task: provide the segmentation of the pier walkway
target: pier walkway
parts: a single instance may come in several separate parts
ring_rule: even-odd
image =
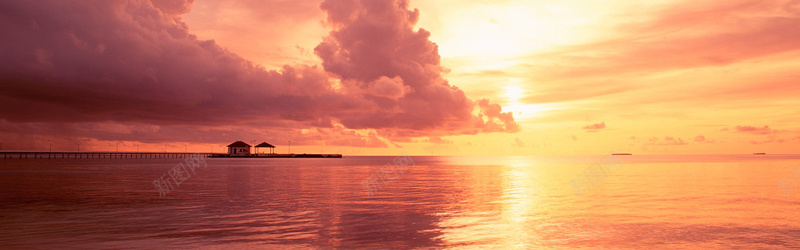
[[[80,152],[64,151],[60,152],[54,151],[0,151],[0,159],[123,159],[127,158],[131,159],[160,158],[184,158],[195,155],[206,158],[212,155],[220,155],[217,153],[184,153],[162,152]]]

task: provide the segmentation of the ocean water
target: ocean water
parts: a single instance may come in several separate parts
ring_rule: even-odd
[[[381,248],[550,249],[593,248],[671,249],[763,249],[800,248],[800,190],[794,190],[800,159],[799,155],[767,155],[639,156],[614,156],[615,166],[608,165],[608,156],[428,157],[411,156],[407,167],[390,174],[388,165],[403,157],[348,157],[341,159],[205,159],[206,167],[198,167],[167,193],[159,193],[152,182],[168,174],[178,164],[188,164],[182,159],[56,159],[0,160],[0,244],[4,248],[253,248],[280,249]]]

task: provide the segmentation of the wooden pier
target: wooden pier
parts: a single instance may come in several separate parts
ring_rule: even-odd
[[[192,156],[198,155],[201,157],[206,158],[212,155],[218,155],[213,153],[182,153],[160,152],[75,152],[65,151],[61,152],[23,151],[0,151],[0,159],[147,159],[151,158],[155,159],[160,158],[186,158]]]
[[[258,154],[242,155],[238,155],[218,154],[210,154],[206,157],[217,158],[343,158],[342,154],[305,154],[307,153],[299,154]]]
[[[180,158],[185,158],[196,155],[205,158],[343,158],[342,154],[254,154],[243,156],[233,156],[221,153],[183,153],[161,152],[89,152],[55,151],[51,152],[45,151],[0,151],[0,159],[137,159]]]

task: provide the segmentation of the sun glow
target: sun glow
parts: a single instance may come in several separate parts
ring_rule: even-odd
[[[505,87],[503,97],[510,103],[519,103],[521,98],[525,97],[525,91],[520,85],[516,84],[512,84]]]
[[[523,103],[521,99],[526,96],[526,91],[521,84],[512,84],[504,87],[504,92],[502,96],[504,97],[506,102],[503,106],[503,112],[512,112],[515,117],[519,120],[527,118],[540,117],[544,112],[556,109],[552,104],[529,104]]]
[[[431,38],[441,45],[440,52],[443,57],[476,57],[500,59],[508,59],[544,50],[558,45],[567,44],[578,39],[580,33],[575,27],[591,21],[590,15],[583,15],[568,19],[562,17],[568,13],[574,14],[575,10],[570,5],[551,3],[537,4],[523,3],[511,5],[479,4],[447,12],[437,20],[444,29],[437,33]]]

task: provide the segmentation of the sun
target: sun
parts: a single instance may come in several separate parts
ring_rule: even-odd
[[[517,120],[533,118],[542,116],[546,112],[557,108],[551,104],[528,104],[524,103],[524,99],[526,96],[526,91],[518,81],[514,84],[510,84],[504,87],[502,96],[506,104],[502,105],[504,112],[511,112]]]

